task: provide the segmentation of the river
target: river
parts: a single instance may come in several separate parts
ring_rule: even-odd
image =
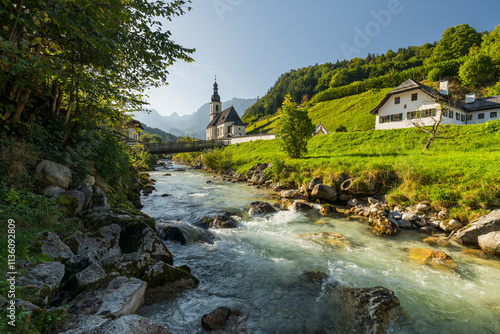
[[[219,306],[226,306],[242,312],[249,333],[350,333],[351,324],[338,315],[339,301],[335,298],[334,287],[341,285],[353,287],[367,287],[382,286],[395,292],[405,313],[392,322],[389,331],[395,333],[500,333],[500,265],[498,260],[483,260],[464,253],[463,248],[456,246],[448,248],[430,247],[422,242],[427,235],[405,230],[396,238],[379,238],[369,232],[366,222],[341,216],[325,218],[313,213],[282,211],[275,214],[242,219],[236,229],[211,229],[215,243],[189,243],[165,242],[174,257],[174,266],[188,265],[200,282],[199,288],[181,292],[159,303],[142,307],[140,314],[161,323],[174,334],[201,333],[201,317]],[[194,225],[203,217],[212,215],[222,210],[242,211],[248,203],[261,199],[268,193],[262,189],[221,181],[204,172],[196,170],[176,171],[161,168],[151,173],[157,191],[141,200],[144,205],[143,212],[155,218],[159,222],[179,221]],[[413,247],[429,248],[446,251],[457,264],[457,270],[440,270],[410,261],[408,249]],[[300,233],[339,232],[349,239],[351,246],[345,249],[334,248],[301,238]],[[323,284],[304,284],[299,279],[301,274],[312,271],[321,271],[329,276]]]

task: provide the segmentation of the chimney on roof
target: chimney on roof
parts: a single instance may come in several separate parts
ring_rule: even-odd
[[[467,94],[465,99],[465,103],[467,104],[474,103],[476,99],[476,94],[474,93],[470,94]]]
[[[449,81],[447,80],[445,81],[441,81],[440,84],[440,94],[444,96],[449,96]]]

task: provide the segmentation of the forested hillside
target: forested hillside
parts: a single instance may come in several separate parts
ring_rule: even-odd
[[[411,77],[418,81],[426,80],[427,85],[445,78],[452,79],[455,86],[451,90],[458,95],[451,97],[463,100],[462,92],[467,91],[478,91],[488,95],[500,94],[498,81],[500,72],[500,37],[500,26],[488,33],[480,33],[467,24],[448,28],[443,34],[440,42],[428,43],[418,47],[414,46],[401,48],[396,52],[391,50],[381,55],[368,54],[367,58],[359,58],[312,66],[291,71],[282,75],[264,97],[248,109],[242,120],[249,124],[267,116],[275,114],[287,93],[291,94],[293,101],[306,104],[309,108],[320,102],[329,101],[370,91],[371,89],[393,88]]]

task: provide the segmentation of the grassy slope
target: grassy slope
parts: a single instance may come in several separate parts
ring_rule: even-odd
[[[322,102],[318,103],[309,109],[309,115],[314,125],[322,123],[329,132],[333,132],[337,128],[342,125],[349,131],[358,130],[364,130],[373,128],[375,124],[375,116],[369,113],[373,109],[374,109],[391,89],[383,89],[379,90],[371,90],[364,93],[330,101]]]
[[[330,101],[321,102],[309,108],[309,115],[314,125],[322,123],[329,132],[333,132],[337,128],[342,125],[346,127],[348,131],[365,130],[373,128],[375,123],[375,117],[369,113],[372,109],[376,107],[385,96],[392,89],[383,89],[379,90],[371,90],[367,92]],[[274,132],[280,116],[276,115],[258,121],[248,126],[246,131],[247,135],[253,134]]]
[[[343,172],[354,178],[364,178],[371,177],[381,184],[386,184],[385,190],[390,194],[389,203],[404,205],[429,200],[436,209],[449,207],[457,218],[468,220],[479,214],[479,210],[487,208],[493,204],[495,197],[500,197],[500,173],[498,167],[500,160],[500,121],[485,125],[446,126],[445,138],[437,139],[428,151],[423,154],[422,150],[427,139],[427,134],[410,129],[340,133],[314,137],[309,142],[309,153],[305,158],[293,160],[285,158],[276,140],[245,143],[231,148],[238,172],[245,172],[257,162],[268,162],[279,156],[293,170],[288,177],[297,182],[305,182],[318,175],[324,176],[327,183],[333,183],[337,175]],[[396,175],[397,181],[391,181]]]

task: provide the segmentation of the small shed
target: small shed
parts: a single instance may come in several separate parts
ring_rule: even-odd
[[[320,123],[316,126],[316,127],[314,131],[313,136],[321,135],[325,135],[329,133],[328,132],[324,126]]]

